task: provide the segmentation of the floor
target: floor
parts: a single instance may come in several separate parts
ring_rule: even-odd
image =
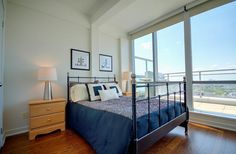
[[[212,112],[216,113],[225,114],[231,116],[236,116],[236,106],[229,105],[217,104],[210,103],[200,102],[194,102],[194,109],[197,110],[201,111]]]
[[[184,128],[178,127],[171,132],[146,151],[146,154],[236,154],[236,132],[233,132],[214,128],[208,127],[201,125],[192,123],[188,126],[190,127],[188,136],[184,136]],[[3,154],[67,154],[91,154],[95,153],[89,145],[77,134],[71,130],[67,130],[64,132],[56,132],[46,135],[40,136],[34,141],[28,141],[28,135],[26,134],[17,135],[12,137],[8,137],[2,151]]]

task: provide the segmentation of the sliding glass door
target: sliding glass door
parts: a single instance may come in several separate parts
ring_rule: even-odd
[[[191,17],[192,50],[193,82],[193,91],[194,109],[202,112],[211,113],[224,116],[236,116],[236,84],[231,80],[236,80],[236,16],[235,18],[236,10],[236,1],[231,3],[227,4]]]

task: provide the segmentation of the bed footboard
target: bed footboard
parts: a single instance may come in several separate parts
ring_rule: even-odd
[[[131,79],[132,77],[132,120],[133,124],[132,145],[132,153],[138,154],[143,152],[176,127],[181,126],[185,128],[185,133],[187,136],[188,132],[188,128],[189,112],[187,107],[186,98],[186,82],[185,77],[182,82],[177,81],[177,82],[172,81],[170,82],[147,82],[137,83],[135,74],[132,74]],[[138,101],[147,101],[148,105],[148,123],[148,133],[144,136],[140,138],[138,138],[137,133],[137,120],[136,105]],[[150,115],[150,105],[151,99],[157,99],[159,102],[158,116],[159,122],[159,127],[153,130],[149,129],[151,124],[150,123],[151,118]],[[176,105],[177,95],[179,95],[179,99],[181,114],[177,116],[174,117],[176,118],[169,118],[171,117],[169,112],[170,98],[171,95],[173,95],[174,106]],[[161,118],[161,107],[160,109],[161,104],[160,104],[163,99],[163,97],[166,97],[165,102],[167,106],[168,118],[168,122],[164,123],[166,124],[161,124],[160,120]],[[156,88],[162,85],[166,86],[166,94],[162,95],[158,94],[157,96],[155,91],[154,97],[150,95],[150,89],[151,87]],[[145,88],[147,91],[147,96],[143,99],[137,99],[136,92],[137,87],[138,88]],[[178,91],[177,91],[170,93],[169,90],[169,85],[173,85],[171,84],[177,84],[178,86]],[[183,85],[183,90],[182,88]]]

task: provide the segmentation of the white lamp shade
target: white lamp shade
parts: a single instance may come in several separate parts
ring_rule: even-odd
[[[57,80],[57,75],[56,68],[52,67],[41,67],[40,69],[39,67],[38,74],[38,80],[47,81],[52,81]]]

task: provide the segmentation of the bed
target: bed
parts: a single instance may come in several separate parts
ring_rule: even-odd
[[[137,83],[135,79],[135,75],[132,75],[132,97],[127,97],[121,96],[120,98],[106,101],[98,101],[90,102],[86,101],[72,102],[70,100],[70,88],[72,84],[81,83],[81,79],[92,79],[88,83],[90,83],[99,79],[107,79],[107,82],[117,82],[115,77],[110,78],[104,77],[71,77],[68,73],[67,80],[68,93],[67,114],[67,126],[80,134],[93,148],[98,154],[112,154],[135,153],[141,153],[174,128],[179,125],[185,127],[185,132],[187,135],[188,125],[188,109],[186,103],[186,82],[161,82]],[[151,95],[150,90],[151,88],[159,86],[164,84],[166,87],[166,94],[158,95]],[[145,98],[140,98],[136,97],[136,90],[139,88],[147,88],[147,93]],[[177,92],[169,93],[169,84],[178,84],[179,88]],[[78,81],[70,81],[75,78]],[[178,101],[176,95],[180,95]],[[183,94],[183,98],[182,100],[181,94]],[[172,99],[169,97],[173,95]],[[183,85],[183,91],[181,88]]]

